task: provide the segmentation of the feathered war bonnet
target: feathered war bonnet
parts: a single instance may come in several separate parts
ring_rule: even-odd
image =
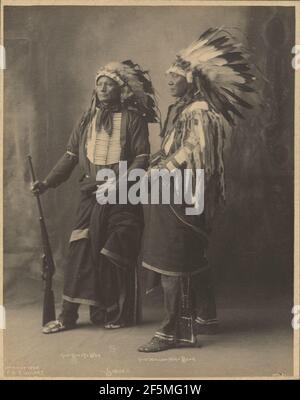
[[[111,62],[97,71],[95,79],[95,84],[97,84],[98,79],[102,76],[108,77],[115,81],[121,88],[121,102],[125,107],[134,109],[146,118],[147,122],[157,122],[159,119],[159,112],[152,83],[149,75],[147,71],[142,70],[138,64],[134,64],[130,59],[122,62]],[[94,90],[91,109],[95,109],[97,98],[95,91]]]
[[[250,53],[236,39],[232,34],[221,28],[211,28],[204,32],[198,39],[185,49],[178,53],[175,61],[166,73],[175,73],[185,77],[191,88],[189,94],[192,100],[204,100],[208,103],[209,109],[202,113],[203,123],[205,127],[205,140],[207,144],[205,148],[205,175],[206,179],[205,202],[205,217],[209,226],[215,211],[215,206],[219,203],[225,203],[225,169],[223,152],[228,129],[235,124],[235,117],[244,118],[241,112],[242,109],[249,109],[253,108],[249,101],[253,102],[256,97],[256,91],[253,87],[254,76],[250,71],[256,67],[249,60]],[[195,149],[187,161],[187,168],[202,168],[202,162],[199,156],[199,150]],[[210,179],[213,175],[216,179]],[[181,136],[185,137],[184,131]],[[184,127],[186,124],[178,125]]]
[[[189,83],[193,84],[194,92],[202,95],[212,109],[219,113],[232,125],[234,125],[234,115],[243,118],[239,108],[253,108],[245,99],[244,101],[245,93],[249,93],[254,91],[250,84],[256,79],[250,71],[251,67],[248,61],[248,51],[242,47],[232,35],[221,27],[219,28],[211,28],[204,32],[198,39],[185,49],[180,51],[177,55],[175,61],[166,73],[175,73],[184,76]]]

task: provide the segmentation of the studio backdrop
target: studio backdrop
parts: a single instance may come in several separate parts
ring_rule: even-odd
[[[131,7],[127,6],[75,7],[34,6],[30,7],[4,7],[6,62],[4,86],[4,190],[5,288],[7,296],[15,296],[16,283],[26,278],[39,279],[41,260],[41,242],[36,202],[30,191],[30,176],[26,155],[31,154],[38,178],[43,179],[63,153],[72,128],[89,104],[97,69],[109,61],[131,59],[149,71],[156,89],[163,118],[170,103],[165,72],[179,50],[185,47],[210,27],[222,26],[231,28],[238,38],[249,47],[260,70],[261,107],[236,126],[225,147],[227,199],[225,208],[218,214],[211,239],[209,253],[210,262],[214,268],[217,282],[238,286],[242,290],[251,290],[251,286],[275,287],[292,295],[293,265],[293,183],[294,71],[291,65],[294,36],[294,9],[289,7],[173,7]],[[77,169],[69,181],[54,190],[49,190],[42,198],[46,221],[57,267],[56,281],[61,281],[68,243],[77,206],[79,190],[78,185],[79,174]],[[159,143],[158,126],[150,126],[152,151],[157,150]]]

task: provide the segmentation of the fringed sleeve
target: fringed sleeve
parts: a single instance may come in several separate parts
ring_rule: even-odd
[[[215,207],[221,202],[225,201],[225,190],[224,167],[223,152],[225,137],[226,123],[223,117],[208,108],[206,102],[195,102],[185,110],[182,113],[180,117],[181,135],[181,147],[165,160],[164,165],[170,172],[178,168],[187,168],[192,170],[195,177],[197,169],[204,169],[205,179],[205,212],[208,220],[212,218],[215,212]],[[193,183],[193,189],[195,186],[193,181]]]

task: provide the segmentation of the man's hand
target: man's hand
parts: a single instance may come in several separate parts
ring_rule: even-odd
[[[49,188],[46,181],[35,181],[31,186],[31,190],[34,195],[40,195],[44,193]]]

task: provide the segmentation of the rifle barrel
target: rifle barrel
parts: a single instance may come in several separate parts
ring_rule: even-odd
[[[55,267],[52,252],[50,245],[47,231],[46,226],[44,219],[42,207],[39,192],[34,196],[36,196],[40,217],[39,217],[41,232],[43,247],[44,251],[43,264],[43,275],[45,282],[45,288],[43,306],[43,326],[48,322],[55,319],[55,307],[54,294],[52,288],[52,277],[55,271]],[[30,168],[31,175],[33,183],[36,181],[36,178],[33,166],[32,159],[30,155],[28,155],[28,160]]]

